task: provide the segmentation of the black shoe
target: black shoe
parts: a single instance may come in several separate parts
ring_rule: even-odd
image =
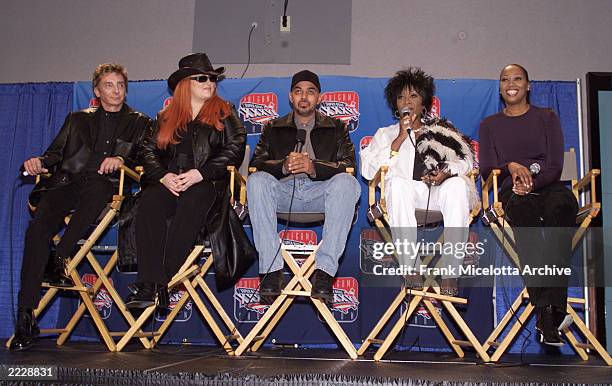
[[[560,347],[564,345],[559,335],[558,326],[555,322],[555,314],[553,306],[549,305],[544,307],[537,307],[536,311],[537,313],[536,331],[538,332],[539,342],[547,345]]]
[[[327,304],[333,304],[334,299],[333,286],[333,282],[334,278],[325,272],[318,269],[314,271],[312,283],[311,297],[323,300]]]
[[[61,287],[71,287],[75,285],[72,280],[67,274],[67,259],[63,258],[59,256],[53,251],[50,256],[46,267],[44,276],[43,281],[47,283],[52,286]]]
[[[275,300],[280,294],[284,286],[284,280],[283,269],[274,271],[264,275],[259,275],[262,276],[259,288],[260,304],[268,305],[272,304]]]
[[[169,298],[167,286],[153,283],[137,283],[134,285],[130,286],[131,293],[126,300],[125,307],[132,309],[142,309],[157,305],[158,308],[164,309],[168,309],[169,305]]]
[[[18,308],[17,323],[15,330],[15,334],[11,342],[9,349],[11,351],[20,351],[29,349],[33,344],[40,333],[39,328],[34,317],[32,308],[22,308]]]

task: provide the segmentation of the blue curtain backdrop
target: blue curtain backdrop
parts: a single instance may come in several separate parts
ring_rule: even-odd
[[[376,288],[360,286],[360,244],[373,238],[364,214],[367,198],[366,181],[359,177],[362,184],[361,206],[350,234],[345,254],[341,262],[338,281],[335,289],[337,297],[342,300],[334,306],[333,312],[354,343],[361,343],[398,291],[393,288]],[[346,121],[351,130],[351,137],[358,152],[378,128],[395,122],[385,102],[383,91],[387,78],[374,78],[323,76],[321,80],[323,96],[321,111]],[[287,97],[290,78],[254,78],[250,79],[228,79],[219,84],[219,93],[235,105],[249,133],[248,143],[253,151],[264,123],[270,119],[284,115],[290,111]],[[436,80],[437,91],[436,110],[477,141],[479,121],[501,109],[497,80]],[[532,82],[531,100],[533,104],[553,108],[561,119],[564,131],[566,148],[575,147],[579,153],[575,82]],[[9,153],[21,155],[12,160],[15,170],[25,158],[43,150],[59,127],[71,101],[73,111],[88,107],[92,98],[90,82],[79,82],[72,85],[73,98],[67,98],[62,110],[55,106],[44,107],[42,111],[31,111],[32,115],[49,114],[54,109],[59,118],[45,125],[33,121],[28,128],[28,136],[44,138],[38,149],[24,150],[29,144],[4,141],[8,149],[3,156]],[[307,302],[296,302],[271,336],[282,342],[295,342],[307,344],[335,344],[330,334]],[[255,266],[234,289],[218,294],[222,303],[245,334],[261,316],[262,309],[249,295],[257,285],[257,271]],[[431,350],[446,350],[447,346],[444,339],[432,323],[431,316],[424,310],[420,310],[410,321],[400,344]],[[153,118],[170,96],[165,81],[130,82],[128,104]],[[470,306],[465,311],[464,316],[482,342],[492,329],[494,311],[491,300],[491,289],[470,289]],[[193,317],[192,309],[188,307],[166,336],[165,342],[178,342],[213,343],[214,339],[198,317]],[[24,188],[22,201],[14,200],[14,213],[22,213],[23,220],[11,222],[5,215],[3,225],[13,231],[15,284],[18,276],[24,230],[27,224],[25,197],[30,186]],[[101,297],[97,303],[111,330],[124,330],[126,325],[107,298]],[[310,243],[321,238],[321,228],[292,229],[289,241],[301,243]],[[89,320],[79,324],[73,337],[84,339],[98,339]],[[126,285],[134,280],[134,275],[115,272],[112,277],[121,295],[126,295]],[[2,276],[0,287],[7,296],[2,296],[0,308],[10,310],[9,294],[11,289],[8,278]],[[504,299],[512,300],[515,295],[497,290],[497,314],[506,310]],[[66,319],[75,307],[75,301],[62,301],[59,321]],[[3,209],[8,207],[9,187],[8,181],[3,186],[6,191],[2,205]],[[3,337],[11,334],[10,323],[3,323],[0,332]],[[8,255],[3,242],[2,266],[9,266]],[[2,103],[3,115],[13,114],[14,108]],[[537,345],[528,344],[527,351],[538,351]],[[112,241],[115,235],[110,231],[107,239]],[[163,318],[159,317],[155,322],[158,326]],[[10,322],[10,317],[4,312],[3,316]]]
[[[24,235],[30,216],[27,207],[27,198],[33,186],[33,177],[20,177],[19,168],[25,159],[41,154],[51,142],[68,113],[72,110],[73,83],[57,83],[35,84],[18,84],[0,85],[0,163],[5,169],[0,178],[2,192],[0,204],[0,336],[6,337],[13,333],[13,304],[16,308],[16,298],[19,282]],[[58,308],[56,304],[47,314],[42,323],[55,324]]]

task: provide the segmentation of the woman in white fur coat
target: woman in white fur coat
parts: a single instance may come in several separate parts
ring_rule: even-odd
[[[394,240],[416,242],[416,223],[415,208],[441,211],[444,218],[444,242],[459,246],[467,241],[470,209],[479,203],[474,183],[466,176],[473,169],[474,153],[469,140],[446,120],[435,117],[431,111],[435,90],[434,79],[419,68],[412,67],[396,73],[388,82],[384,92],[388,105],[399,122],[390,126],[379,128],[368,147],[360,152],[361,175],[370,181],[382,165],[390,167],[385,179],[385,191],[389,221]],[[438,280],[444,293],[457,294],[457,280],[463,260],[463,253],[443,253],[437,265],[443,273]],[[416,269],[417,273],[411,284],[417,287],[419,267],[414,257],[396,250],[401,259],[399,264],[406,264]]]

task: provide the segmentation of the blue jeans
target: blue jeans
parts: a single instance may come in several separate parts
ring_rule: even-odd
[[[358,182],[352,175],[345,173],[337,174],[325,181],[313,181],[307,178],[299,178],[280,181],[270,174],[265,172],[256,172],[248,177],[247,186],[250,219],[252,224],[255,244],[259,254],[259,272],[263,274],[283,269],[284,263],[279,248],[281,241],[277,233],[277,212],[288,212],[295,180],[295,191],[291,212],[325,212],[325,218],[322,243],[316,253],[316,268],[324,271],[334,277],[338,268],[338,261],[343,253],[355,210],[355,206],[360,195],[360,187]]]

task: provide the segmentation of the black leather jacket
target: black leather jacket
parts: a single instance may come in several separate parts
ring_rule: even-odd
[[[91,108],[80,111],[69,113],[61,129],[44,154],[40,157],[44,166],[52,173],[51,177],[42,179],[32,192],[30,199],[31,204],[36,205],[40,197],[40,193],[53,188],[69,184],[78,173],[82,171],[89,159],[94,145],[95,133],[98,129],[99,115],[104,110],[100,109]],[[138,150],[137,145],[140,141],[145,131],[151,125],[151,119],[145,115],[132,109],[125,103],[120,112],[119,124],[117,128],[115,142],[111,156],[122,156],[128,165],[136,158]],[[107,175],[111,181],[116,181],[117,173]]]
[[[198,125],[192,139],[194,160],[196,168],[201,174],[205,182],[210,182],[215,186],[216,197],[207,214],[203,232],[207,234],[211,247],[214,260],[216,284],[219,289],[228,288],[245,273],[256,258],[256,252],[246,235],[238,217],[230,205],[229,178],[227,166],[239,167],[244,157],[246,142],[246,131],[238,117],[236,110],[232,105],[231,113],[223,121],[225,130],[219,131],[208,125]],[[158,149],[156,142],[158,126],[157,120],[146,133],[139,159],[144,165],[145,189],[147,184],[156,184],[167,173],[170,162],[176,155],[176,145],[169,144],[165,150]]]
[[[355,151],[353,143],[350,139],[348,130],[342,122],[336,119],[328,117],[316,112],[315,123],[314,127],[310,134],[310,138],[315,155],[313,162],[316,174],[314,180],[322,181],[330,178],[339,173],[345,172],[347,167],[355,168]],[[268,172],[278,179],[285,177],[282,171],[283,164],[288,154],[294,150],[296,142],[297,128],[294,121],[292,112],[285,116],[272,121],[265,126],[258,143],[250,166],[256,167],[260,171]]]

